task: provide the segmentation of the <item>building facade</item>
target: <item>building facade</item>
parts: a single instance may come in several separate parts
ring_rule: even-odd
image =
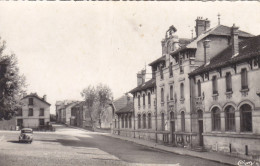
[[[162,56],[149,64],[152,69],[152,79],[146,82],[141,80],[143,71],[138,74],[138,86],[129,92],[133,94],[134,100],[134,117],[135,125],[131,136],[151,140],[176,146],[202,150],[206,149],[221,152],[228,152],[229,154],[258,156],[260,147],[254,145],[259,143],[259,116],[257,111],[259,110],[259,71],[258,67],[259,63],[259,38],[246,32],[240,30],[235,25],[228,27],[220,24],[210,29],[210,20],[197,17],[195,26],[196,36],[191,39],[179,38],[176,34],[177,29],[172,25],[166,32],[165,37],[162,41]],[[229,87],[225,89],[225,84]],[[150,84],[153,79],[154,83]],[[155,103],[151,105],[151,101]]]
[[[259,159],[260,149],[260,97],[260,83],[259,85],[260,77],[260,35],[238,43],[238,27],[232,26],[232,44],[226,49],[215,57],[207,64],[200,67],[191,73],[190,72],[190,77],[192,84],[192,98],[193,110],[197,111],[199,116],[198,122],[203,124],[203,136],[201,141],[201,145],[205,146],[207,149],[220,152],[229,153],[234,155],[251,156]]]
[[[50,104],[46,100],[46,95],[43,96],[43,98],[39,97],[36,93],[32,93],[29,95],[24,96],[21,100],[22,106],[17,112],[16,117],[16,126],[34,128],[38,128],[49,125],[50,119]]]

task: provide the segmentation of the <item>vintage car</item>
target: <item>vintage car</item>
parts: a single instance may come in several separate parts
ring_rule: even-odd
[[[32,143],[33,139],[33,129],[29,128],[25,128],[21,129],[21,132],[19,138],[19,142],[23,142]]]

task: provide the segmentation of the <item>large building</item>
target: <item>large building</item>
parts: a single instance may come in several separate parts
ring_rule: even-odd
[[[196,36],[191,39],[187,39],[179,38],[176,34],[177,29],[172,25],[166,32],[165,37],[162,41],[162,56],[149,64],[152,69],[152,79],[148,81],[140,81],[140,79],[145,72],[138,73],[138,86],[129,92],[134,95],[134,118],[135,124],[131,136],[169,144],[176,146],[200,150],[208,149],[238,155],[256,155],[259,151],[260,147],[252,145],[258,144],[259,134],[258,128],[259,122],[257,110],[259,109],[259,86],[257,83],[259,80],[259,70],[258,66],[259,60],[259,38],[246,32],[239,30],[237,26],[228,27],[220,24],[213,28],[210,28],[210,20],[197,17],[195,26]],[[225,79],[232,80],[232,89],[230,90],[231,83],[229,83],[229,90],[225,92]],[[240,81],[243,85],[239,85]]]
[[[39,97],[36,93],[32,93],[28,95],[25,95],[21,100],[22,105],[21,109],[18,110],[16,116],[17,126],[24,127],[34,128],[38,128],[43,127],[49,125],[50,119],[50,104],[46,100],[46,95],[42,96],[44,97]]]

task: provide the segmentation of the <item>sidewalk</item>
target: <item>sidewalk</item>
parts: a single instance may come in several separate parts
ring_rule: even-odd
[[[141,139],[135,138],[126,137],[112,134],[110,133],[103,133],[102,135],[111,137],[127,141],[131,142],[151,148],[158,150],[174,153],[178,154],[183,155],[191,156],[213,161],[230,165],[237,165],[238,161],[243,160],[243,159],[236,157],[218,153],[214,152],[200,152],[192,151],[188,149],[176,147],[171,147],[155,143],[156,142],[153,142]],[[89,131],[87,130],[73,126],[69,126],[69,127],[76,128],[82,130]]]

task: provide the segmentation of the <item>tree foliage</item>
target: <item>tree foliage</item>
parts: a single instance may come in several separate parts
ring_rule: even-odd
[[[106,85],[100,83],[95,87],[91,85],[90,85],[81,92],[81,96],[83,97],[85,102],[85,106],[87,107],[87,111],[89,111],[89,115],[91,120],[92,126],[93,128],[94,122],[99,121],[100,124],[100,119],[102,115],[102,112],[109,102],[111,101],[112,97],[112,92],[110,88]],[[101,126],[101,124],[99,125]]]
[[[1,65],[0,72],[0,120],[3,119],[9,120],[14,114],[16,109],[20,107],[21,105],[20,100],[22,96],[25,91],[25,78],[24,76],[19,74],[18,62],[16,57],[15,54],[5,54],[5,42],[1,40],[0,45],[0,67]]]

